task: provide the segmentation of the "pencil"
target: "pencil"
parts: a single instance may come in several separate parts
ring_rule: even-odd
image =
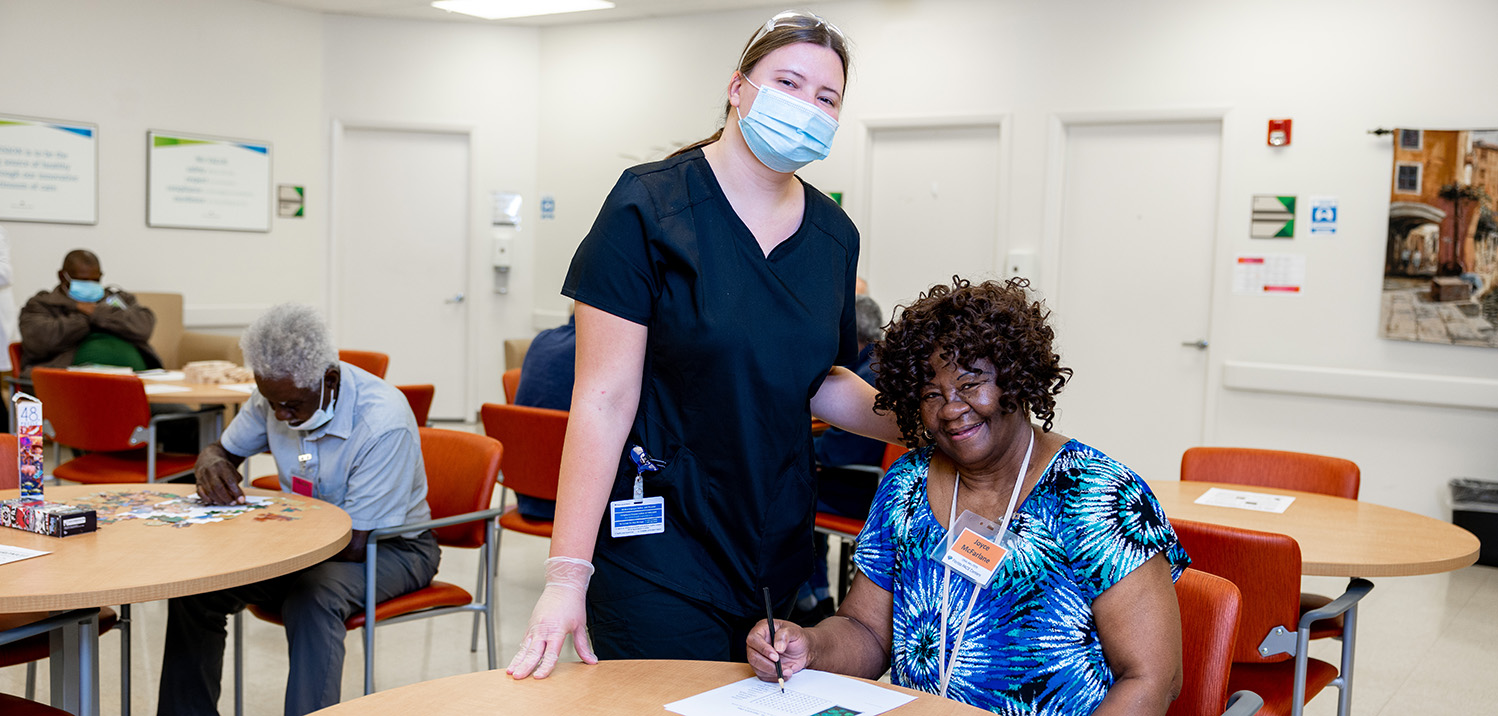
[[[775,633],[775,622],[772,610],[770,592],[768,587],[764,587],[763,592],[767,616],[767,622],[769,626],[769,640],[770,644],[774,649]],[[774,663],[779,686],[782,693],[785,692],[783,672],[781,663],[778,658]]]

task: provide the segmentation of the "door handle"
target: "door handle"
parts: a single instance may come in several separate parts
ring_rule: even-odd
[[[1198,339],[1194,341],[1184,341],[1180,344],[1184,347],[1194,347],[1200,350],[1206,350],[1210,343],[1205,339]]]
[[[463,303],[465,299],[465,295],[460,292],[455,295],[451,298],[445,299],[444,303],[451,304],[459,304]]]

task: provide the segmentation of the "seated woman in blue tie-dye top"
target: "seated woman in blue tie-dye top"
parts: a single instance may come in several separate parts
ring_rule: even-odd
[[[908,443],[921,446],[896,463],[882,482],[854,555],[859,571],[838,613],[810,629],[778,620],[773,648],[763,621],[748,636],[749,661],[761,678],[774,681],[776,659],[788,677],[804,667],[874,678],[892,668],[892,681],[1004,714],[1164,714],[1181,684],[1180,622],[1172,583],[1189,561],[1150,490],[1134,472],[1091,447],[1051,432],[1056,395],[1071,375],[1053,351],[1047,310],[1027,297],[1025,279],[977,284],[956,278],[953,286],[937,285],[903,313],[876,350],[878,409],[893,411]]]

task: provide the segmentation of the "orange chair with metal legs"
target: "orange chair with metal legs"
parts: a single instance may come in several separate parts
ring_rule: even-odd
[[[487,662],[490,670],[498,667],[495,631],[495,601],[491,567],[497,556],[497,520],[501,508],[490,508],[504,450],[498,441],[483,435],[444,429],[420,428],[420,440],[428,487],[427,499],[432,515],[432,520],[370,531],[365,557],[366,585],[365,610],[344,620],[347,630],[363,629],[365,660],[365,695],[375,691],[374,680],[375,651],[374,634],[376,626],[463,612],[472,612],[487,625]],[[374,599],[377,546],[379,540],[431,528],[441,546],[480,549],[480,578],[474,594],[454,584],[434,580],[427,587],[377,603]],[[243,713],[242,642],[242,612],[234,616],[234,653],[236,714]],[[280,611],[268,606],[249,605],[248,610],[263,620],[281,625]]]
[[[1169,706],[1166,716],[1216,716],[1223,714],[1248,716],[1255,713],[1264,702],[1253,692],[1239,692],[1229,697],[1228,687],[1242,604],[1241,592],[1230,581],[1195,569],[1186,569],[1175,584],[1181,621],[1183,682],[1179,695]]]
[[[1339,666],[1308,657],[1309,625],[1316,620],[1345,613],[1349,628],[1355,627],[1357,603],[1373,588],[1371,582],[1354,578],[1347,592],[1322,608],[1300,616],[1298,601],[1302,557],[1297,543],[1290,536],[1185,520],[1172,520],[1172,525],[1192,561],[1191,567],[1232,581],[1242,594],[1242,612],[1228,689],[1253,691],[1266,702],[1260,713],[1270,716],[1301,716],[1305,703],[1328,685],[1339,684],[1338,714],[1347,716],[1353,664],[1346,652]]]
[[[389,362],[388,354],[373,351],[353,350],[339,350],[339,360],[360,368],[382,379],[385,377]]]
[[[418,426],[423,427],[427,426],[430,410],[434,400],[435,386],[428,384],[419,385],[399,385],[395,386],[405,397],[410,405]]]
[[[1215,482],[1303,491],[1357,500],[1360,488],[1360,469],[1356,463],[1346,459],[1299,452],[1231,447],[1193,447],[1184,452],[1181,464],[1181,480]],[[1310,629],[1310,639],[1338,638],[1343,640],[1343,647],[1350,655],[1355,645],[1356,633],[1345,629],[1344,619],[1338,618],[1315,622]],[[1331,601],[1331,597],[1310,593],[1302,593],[1300,599],[1301,614],[1323,607]]]
[[[44,416],[51,429],[49,436],[54,442],[87,452],[66,462],[59,462],[52,472],[56,478],[81,483],[150,483],[192,473],[197,455],[157,452],[157,427],[161,422],[209,417],[221,422],[221,412],[214,409],[152,416],[142,380],[133,376],[37,368],[32,371],[36,397],[44,403]]]
[[[853,570],[851,558],[852,548],[866,521],[826,512],[818,511],[814,517],[814,530],[818,532],[839,540],[839,602],[851,584]],[[875,473],[872,468],[864,468],[855,466],[843,469],[868,469],[876,483],[908,449],[902,445],[890,443],[886,447],[879,470]]]

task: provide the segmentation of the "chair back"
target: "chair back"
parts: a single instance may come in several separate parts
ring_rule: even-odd
[[[178,367],[184,364],[179,355],[179,349],[184,333],[184,299],[182,293],[163,293],[140,292],[133,294],[140,305],[150,309],[155,316],[155,322],[148,342],[161,360],[163,366]]]
[[[901,457],[907,453],[908,449],[903,445],[891,443],[887,443],[882,460],[881,469],[881,473],[887,473],[892,465]]]
[[[487,436],[451,430],[422,427],[420,431],[421,446],[428,487],[427,501],[434,519],[488,509],[497,483],[503,449],[499,442]],[[477,521],[433,530],[441,545],[470,548],[482,546],[485,542],[487,522]]]
[[[147,448],[146,441],[132,443],[131,439],[137,429],[145,429],[149,425],[150,411],[142,381],[132,375],[109,374],[42,368],[38,367],[31,372],[36,396],[43,404],[44,419],[54,428],[50,438],[63,445],[91,452],[115,452]]]
[[[1301,554],[1296,540],[1286,535],[1173,518],[1172,523],[1181,544],[1191,558],[1193,568],[1229,580],[1238,588],[1242,596],[1242,609],[1233,660],[1237,662],[1257,663],[1280,662],[1294,657],[1284,653],[1264,657],[1259,654],[1258,647],[1275,626],[1294,633],[1298,625],[1301,572]]]
[[[405,397],[410,405],[418,426],[426,427],[434,398],[435,386],[428,384],[421,385],[399,385],[395,386]]]
[[[1345,459],[1298,452],[1244,448],[1215,447],[1192,447],[1184,452],[1181,464],[1181,480],[1215,482],[1303,491],[1352,499],[1358,499],[1360,483],[1360,470],[1356,463]]]
[[[1223,712],[1229,695],[1229,677],[1236,643],[1242,605],[1242,597],[1237,587],[1226,579],[1195,569],[1186,569],[1175,585],[1181,620],[1183,679],[1181,692],[1168,709],[1167,716],[1218,716]]]
[[[486,403],[480,408],[485,434],[498,440],[507,447],[502,465],[504,486],[520,494],[540,499],[555,500],[563,445],[569,412],[521,406]]]
[[[388,367],[389,359],[388,354],[373,351],[351,350],[339,350],[339,360],[360,368],[382,379],[384,378]]]
[[[513,368],[505,371],[502,375],[502,385],[506,403],[511,405],[515,405],[515,397],[517,393],[520,380],[521,368]]]
[[[19,488],[18,467],[18,444],[16,436],[11,433],[0,433],[0,490],[7,489],[15,489]]]
[[[9,355],[12,365],[11,374],[18,376],[22,373],[22,346],[20,342],[11,342],[8,347]]]

